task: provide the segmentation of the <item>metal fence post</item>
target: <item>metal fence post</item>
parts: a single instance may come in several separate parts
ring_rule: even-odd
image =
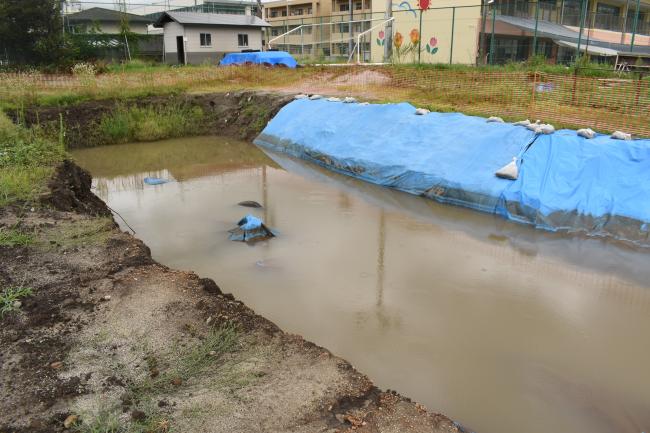
[[[449,62],[450,66],[452,64],[453,56],[454,35],[455,21],[455,15],[456,7],[452,7],[452,22],[451,33],[450,54]]]
[[[495,32],[496,10],[496,4],[493,0],[492,3],[492,25],[490,45],[489,61],[490,65],[494,65],[494,60],[495,38]]]
[[[585,21],[585,17],[586,13],[587,5],[585,4],[587,0],[582,0],[581,2],[580,15],[580,26],[578,38],[577,47],[576,62],[580,57],[580,51],[582,39],[582,33],[584,29]]]
[[[539,0],[535,0],[535,23],[533,41],[533,48],[532,52],[533,58],[536,54],[537,43],[538,33],[539,11]]]
[[[633,29],[631,39],[630,47],[630,51],[632,52],[634,48],[635,35],[636,35],[638,23],[640,8],[640,0],[637,0],[636,5],[635,15],[633,23]]]
[[[422,17],[423,11],[420,7],[419,27],[418,46],[418,64],[420,64],[421,54],[421,49],[422,29]]]

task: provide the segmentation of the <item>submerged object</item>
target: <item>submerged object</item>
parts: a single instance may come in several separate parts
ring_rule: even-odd
[[[238,205],[245,207],[258,208],[262,208],[263,206],[259,203],[255,201],[250,200],[246,200],[246,201],[239,202]]]
[[[275,236],[269,228],[265,226],[262,220],[250,214],[248,214],[237,223],[238,227],[229,230],[230,235],[228,239],[235,241],[250,242],[254,242],[268,239]]]
[[[144,180],[143,180],[145,184],[150,185],[159,185],[164,184],[169,182],[169,180],[160,178],[152,177],[145,177]]]

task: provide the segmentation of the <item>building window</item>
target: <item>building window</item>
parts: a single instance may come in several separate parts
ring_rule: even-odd
[[[362,6],[363,6],[362,2],[355,2],[354,6],[355,10],[362,10]]]
[[[347,3],[343,3],[339,4],[339,11],[343,12],[344,11],[349,11],[349,4]]]
[[[249,46],[248,41],[248,35],[246,34],[238,34],[238,46],[241,47],[247,47]]]
[[[211,39],[211,34],[209,33],[200,33],[200,46],[203,47],[210,47],[212,46]]]

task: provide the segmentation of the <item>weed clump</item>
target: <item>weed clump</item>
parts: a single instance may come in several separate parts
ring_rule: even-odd
[[[201,131],[201,122],[205,116],[201,107],[189,107],[178,104],[141,107],[133,106],[129,107],[121,106],[116,110],[101,119],[98,126],[98,141],[103,144],[125,143],[135,141],[153,141],[168,138],[195,135]]]
[[[0,113],[0,207],[16,201],[33,201],[43,189],[48,178],[52,175],[54,168],[65,156],[63,139],[55,140],[43,129],[38,126],[28,128],[21,124],[14,124],[4,113]]]
[[[31,288],[23,287],[6,287],[0,293],[0,319],[4,318],[5,315],[20,309],[21,305],[20,299],[31,295],[33,292]]]

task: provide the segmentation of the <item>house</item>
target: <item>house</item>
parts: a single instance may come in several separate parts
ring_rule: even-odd
[[[142,34],[148,34],[147,27],[153,21],[146,17],[129,13],[125,13],[114,10],[97,7],[93,7],[82,11],[70,14],[64,16],[66,27],[68,32],[75,34],[97,33],[98,34],[121,34],[122,23],[128,24],[129,31],[133,33]]]
[[[207,62],[216,64],[226,53],[237,52],[248,50],[262,50],[263,44],[263,30],[270,25],[256,16],[236,14],[223,14],[167,11],[161,14],[153,26],[163,28],[164,38],[164,61],[169,64],[198,64]]]

